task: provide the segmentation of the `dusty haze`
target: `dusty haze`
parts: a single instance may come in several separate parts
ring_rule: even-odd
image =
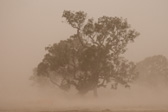
[[[96,18],[104,15],[109,16],[117,16],[127,18],[132,27],[142,34],[136,39],[134,43],[129,44],[127,52],[124,56],[128,59],[137,62],[142,60],[146,57],[160,54],[166,56],[168,59],[168,12],[168,0],[101,0],[87,0],[83,1],[75,0],[13,0],[0,0],[0,109],[33,109],[50,110],[59,109],[90,108],[103,109],[115,107],[116,108],[125,108],[129,107],[134,108],[166,108],[168,105],[168,92],[166,88],[162,87],[155,89],[146,88],[145,86],[133,85],[130,91],[122,88],[116,91],[104,90],[100,90],[100,95],[99,99],[92,99],[89,95],[84,99],[79,98],[72,94],[68,95],[56,89],[50,88],[41,89],[31,86],[32,82],[28,79],[32,74],[33,69],[42,59],[45,53],[44,48],[50,44],[57,42],[60,40],[68,38],[74,31],[70,26],[63,22],[62,13],[65,10],[70,10],[77,11],[81,10],[87,12],[89,17],[93,17]]]

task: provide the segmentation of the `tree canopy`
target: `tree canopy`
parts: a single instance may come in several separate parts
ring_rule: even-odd
[[[105,87],[110,84],[112,88],[116,89],[118,84],[124,85],[125,87],[129,87],[129,83],[133,80],[136,75],[134,71],[136,65],[132,62],[131,62],[120,56],[126,51],[126,47],[129,42],[133,42],[135,38],[140,34],[133,29],[132,30],[130,25],[128,24],[126,19],[121,18],[117,17],[111,17],[105,16],[98,18],[98,20],[91,19],[87,19],[87,14],[82,11],[75,12],[69,11],[64,11],[62,16],[65,20],[72,28],[76,29],[76,33],[65,40],[62,40],[58,43],[54,43],[53,45],[46,47],[47,54],[45,55],[43,60],[39,64],[36,69],[36,73],[33,77],[45,77],[49,79],[52,83],[56,85],[60,88],[68,91],[72,86],[76,88],[80,94],[85,94],[92,90],[93,90],[95,95],[97,95],[97,88],[101,87]]]
[[[145,84],[145,86],[154,87],[156,87],[160,85],[168,85],[168,61],[166,57],[161,55],[158,55],[154,56],[148,57],[138,63],[137,63],[135,71],[136,70],[139,74],[136,82],[140,84]]]

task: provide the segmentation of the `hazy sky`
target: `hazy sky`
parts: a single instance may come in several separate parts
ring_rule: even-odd
[[[68,24],[61,22],[65,20],[62,17],[62,12],[65,10],[70,10],[77,11],[81,10],[88,13],[88,17],[92,17],[96,18],[104,15],[111,16],[117,16],[127,18],[132,27],[136,29],[141,34],[135,41],[129,45],[128,50],[125,56],[130,60],[136,61],[136,62],[141,60],[148,56],[160,54],[164,55],[168,58],[168,0],[82,0],[17,0],[0,0],[0,90],[0,94],[8,90],[11,91],[15,90],[17,88],[23,88],[23,85],[28,82],[27,80],[32,74],[32,70],[42,59],[45,53],[44,48],[49,45],[59,41],[59,40],[68,38],[74,31]]]

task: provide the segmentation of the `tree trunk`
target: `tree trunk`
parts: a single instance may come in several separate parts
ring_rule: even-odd
[[[93,91],[93,93],[94,97],[98,97],[97,87],[95,87]]]

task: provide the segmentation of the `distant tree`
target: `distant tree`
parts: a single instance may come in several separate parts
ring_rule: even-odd
[[[155,55],[157,56],[148,57],[138,63],[137,63],[135,71],[136,70],[139,74],[137,80],[138,83],[145,84],[146,86],[150,86],[151,88],[151,86],[156,87],[161,84],[166,84],[167,86],[168,82],[168,61],[166,57],[161,55]]]
[[[94,91],[94,95],[97,96],[97,88],[102,87],[106,87],[107,84],[111,84],[111,88],[117,88],[118,83],[125,86],[125,87],[129,87],[129,83],[135,78],[136,73],[134,73],[135,65],[133,62],[130,62],[119,55],[123,54],[126,50],[126,47],[129,42],[133,42],[135,38],[140,34],[134,30],[132,30],[126,20],[121,18],[115,17],[111,17],[105,16],[101,17],[96,21],[93,19],[86,19],[87,14],[81,11],[77,12],[68,11],[64,11],[63,16],[68,24],[72,26],[78,32],[66,40],[63,40],[58,43],[53,44],[52,46],[46,47],[47,53],[42,61],[38,66],[36,71],[38,72],[33,77],[47,77],[52,83],[56,85],[60,88],[64,90],[69,90],[73,86],[78,90],[79,94],[83,95],[87,93],[92,90]]]

